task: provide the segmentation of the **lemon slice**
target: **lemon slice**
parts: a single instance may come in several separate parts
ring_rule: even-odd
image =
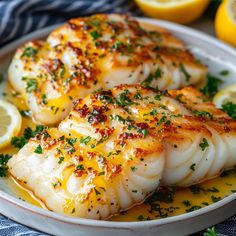
[[[149,16],[156,18],[172,21],[178,23],[182,23],[184,24],[189,23],[200,17],[208,5],[209,4],[209,0],[135,0],[138,6]]]
[[[215,104],[217,108],[222,108],[222,105],[226,103],[231,102],[236,104],[236,84],[235,84],[228,86],[219,91],[214,97],[213,99],[213,103]]]
[[[0,148],[6,147],[9,143],[10,144],[12,137],[18,135],[20,131],[21,127],[22,119],[20,114],[16,107],[8,102],[5,101],[0,99]]]
[[[236,46],[236,1],[234,0],[224,0],[222,4],[219,7],[217,11],[215,22],[215,26],[216,32],[217,37],[226,42],[233,45],[234,46]]]

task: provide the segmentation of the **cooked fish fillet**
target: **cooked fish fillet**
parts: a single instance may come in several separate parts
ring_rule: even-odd
[[[236,165],[235,147],[236,137],[236,122],[223,112],[215,108],[212,103],[205,100],[201,93],[192,88],[186,88],[175,91],[160,91],[156,92],[137,85],[122,85],[107,91],[102,90],[74,102],[74,107],[66,119],[61,122],[58,128],[50,128],[35,138],[30,140],[9,162],[10,173],[43,201],[50,210],[68,215],[96,219],[104,219],[144,201],[146,197],[161,185],[170,186],[188,186],[213,177],[217,175],[224,169],[231,168]]]
[[[207,71],[206,66],[200,64],[186,48],[182,42],[165,30],[156,27],[152,30],[146,25],[141,26],[136,20],[127,16],[117,15],[94,15],[94,16],[69,20],[66,24],[53,31],[45,41],[35,41],[29,42],[17,50],[9,68],[9,79],[13,87],[22,94],[26,101],[36,120],[41,123],[49,125],[55,124],[62,120],[69,112],[71,108],[72,100],[76,97],[82,98],[99,88],[108,89],[123,83],[127,84],[142,83],[144,86],[162,89],[177,89],[190,84],[195,84],[201,81],[205,78]]]

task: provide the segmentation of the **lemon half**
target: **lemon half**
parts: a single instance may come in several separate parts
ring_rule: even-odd
[[[222,4],[219,7],[217,11],[215,22],[215,28],[217,37],[226,42],[236,47],[236,1],[234,0],[224,0]]]
[[[221,90],[215,95],[213,99],[213,103],[215,104],[217,108],[222,108],[222,105],[226,103],[231,102],[236,104],[236,84],[234,84],[226,87]]]
[[[3,148],[10,144],[12,137],[18,135],[21,129],[22,119],[20,114],[18,110],[15,106],[10,103],[0,99],[0,148]]]
[[[157,18],[184,24],[189,23],[200,17],[208,5],[209,4],[209,0],[135,0],[137,4],[141,9],[145,13],[149,16],[156,18]]]

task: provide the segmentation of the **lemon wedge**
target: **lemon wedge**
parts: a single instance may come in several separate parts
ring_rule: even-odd
[[[22,119],[20,114],[16,107],[10,103],[0,99],[0,148],[3,148],[10,144],[12,137],[18,135],[20,131],[21,127]]]
[[[222,4],[219,7],[217,11],[215,22],[215,28],[217,37],[226,42],[236,47],[236,1],[234,0],[224,0]]]
[[[166,20],[184,24],[189,23],[200,17],[208,5],[209,4],[209,0],[135,0],[137,4],[143,12],[152,17]]]
[[[217,108],[222,108],[222,105],[227,104],[225,103],[231,102],[236,104],[236,84],[234,84],[226,87],[221,90],[215,95],[213,99],[213,103],[215,104]]]

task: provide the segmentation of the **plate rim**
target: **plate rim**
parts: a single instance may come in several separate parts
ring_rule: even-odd
[[[166,218],[157,219],[149,221],[138,221],[128,222],[114,221],[96,220],[80,218],[74,218],[67,216],[34,206],[35,205],[23,201],[1,190],[0,191],[0,199],[6,201],[32,213],[40,215],[61,222],[77,225],[94,226],[104,228],[134,229],[146,227],[157,227],[175,222],[178,222],[197,217],[204,214],[209,212],[214,211],[236,200],[236,193],[233,193],[219,201],[203,208],[187,213],[175,216],[171,216]],[[178,31],[179,33],[183,33],[199,39],[206,42],[213,44],[227,53],[231,54],[236,60],[236,50],[232,47],[207,34],[191,28],[181,25],[174,23],[161,20],[153,19],[145,17],[134,17],[140,21],[141,21],[160,26],[166,28],[171,31]],[[32,32],[22,37],[7,44],[0,49],[0,58],[16,50],[17,47],[22,44],[29,40],[36,39],[48,34],[55,28],[62,24],[56,24]]]

